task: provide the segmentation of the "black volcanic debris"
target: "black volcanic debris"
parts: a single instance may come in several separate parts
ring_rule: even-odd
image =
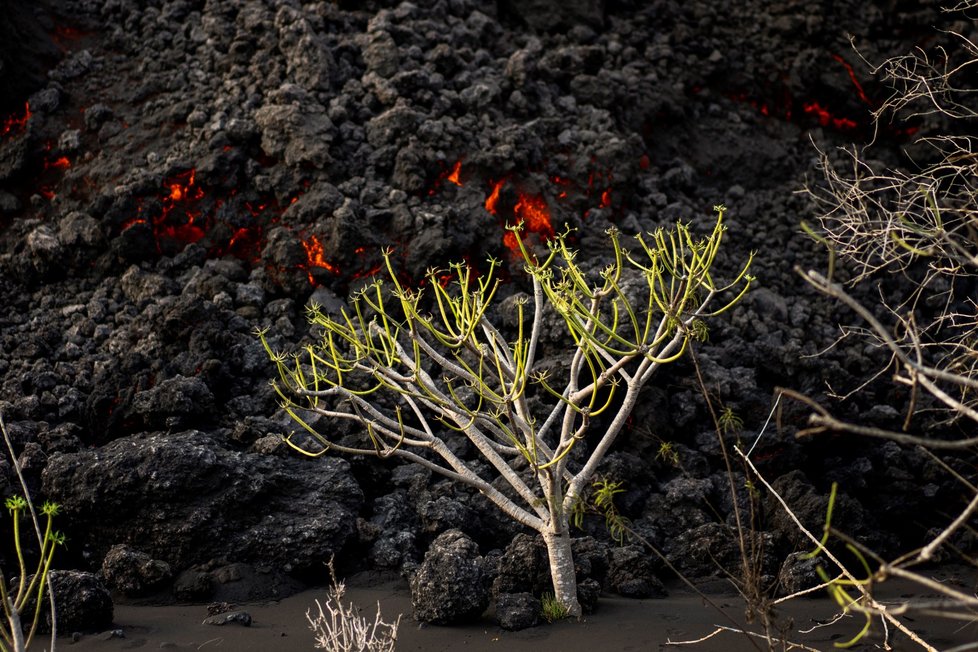
[[[478,269],[489,254],[503,261],[507,279],[519,276],[503,225],[525,218],[537,243],[569,224],[589,265],[606,263],[605,229],[613,225],[629,234],[682,220],[705,225],[715,203],[730,207],[723,270],[755,249],[759,290],[720,321],[698,350],[708,390],[745,423],[728,441],[754,441],[778,384],[814,394],[856,386],[881,358],[874,352],[844,345],[814,356],[837,337],[838,311],[806,289],[791,268],[823,265],[823,253],[798,231],[812,209],[796,191],[812,172],[811,139],[828,148],[868,134],[870,103],[883,96],[850,50],[849,33],[870,62],[908,49],[939,16],[924,7],[878,12],[866,3],[659,2],[423,0],[397,3],[301,2],[297,0],[66,0],[45,13],[0,0],[11,21],[0,30],[0,376],[4,417],[36,494],[60,502],[68,541],[58,567],[95,572],[120,596],[166,595],[188,600],[264,598],[323,576],[323,563],[335,554],[342,568],[391,570],[412,577],[420,618],[446,623],[480,614],[492,597],[505,627],[529,626],[548,582],[541,545],[467,489],[390,462],[298,457],[280,439],[295,429],[268,385],[273,370],[253,331],[268,326],[271,345],[287,349],[310,340],[303,309],[311,302],[337,306],[380,271],[380,249],[389,245],[401,279],[414,284],[427,268],[465,259]],[[620,509],[639,531],[695,579],[713,578],[737,567],[730,501],[716,434],[689,363],[678,363],[655,382],[636,410],[618,455],[607,458],[601,476],[624,483]],[[871,541],[884,553],[894,540],[919,541],[931,524],[922,511],[906,519],[926,476],[934,499],[950,491],[931,468],[897,449],[792,440],[803,413],[788,407],[780,434],[769,429],[757,447],[759,464],[818,521],[831,478],[838,478],[853,534],[894,533]],[[613,549],[601,518],[587,517],[577,547],[582,601],[593,606],[600,589],[638,597],[660,596],[666,569],[636,548]],[[800,542],[774,505],[761,504],[762,572],[772,579]],[[884,418],[870,390],[845,405],[849,417]],[[449,572],[467,583],[448,605],[442,588]],[[894,131],[876,154],[896,160],[901,136]],[[321,421],[317,425],[338,438],[350,436],[349,426]],[[10,466],[2,465],[0,487],[13,487]],[[884,497],[867,489],[880,481],[895,489]],[[554,330],[546,345],[564,345]]]

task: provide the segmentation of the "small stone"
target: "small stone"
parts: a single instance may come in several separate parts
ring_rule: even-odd
[[[107,630],[98,635],[98,640],[103,641],[107,641],[113,639],[122,639],[126,638],[123,629],[119,628],[117,629]],[[76,632],[72,634],[72,639],[75,640],[75,634],[79,635],[78,636],[80,640],[81,634]]]
[[[78,151],[81,146],[81,141],[80,130],[76,129],[68,129],[61,133],[58,140],[58,148],[61,152],[68,153],[73,153]]]
[[[223,626],[232,623],[236,623],[248,628],[252,623],[252,618],[248,612],[242,611],[232,611],[211,616],[203,620],[202,624],[218,626]]]

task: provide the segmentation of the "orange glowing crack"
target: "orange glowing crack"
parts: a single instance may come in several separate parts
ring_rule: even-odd
[[[71,167],[70,161],[67,157],[63,156],[53,161],[45,161],[43,166],[47,169],[53,168],[60,169],[67,169]]]
[[[170,190],[166,198],[172,202],[199,200],[204,197],[204,191],[195,185],[196,170],[193,168],[188,171],[175,176],[175,180],[171,180],[164,185]]]
[[[497,215],[497,207],[501,190],[507,179],[503,178],[493,184],[492,191],[485,201],[484,205],[486,210],[493,215]]]
[[[315,235],[311,235],[308,240],[302,240],[301,242],[306,252],[307,258],[307,267],[316,267],[324,269],[334,274],[340,274],[339,268],[325,259],[324,254],[324,248],[322,243]],[[310,272],[309,277],[311,283],[316,284]]]
[[[458,160],[454,165],[452,170],[446,178],[450,182],[461,187],[463,184],[460,177],[462,161]]]

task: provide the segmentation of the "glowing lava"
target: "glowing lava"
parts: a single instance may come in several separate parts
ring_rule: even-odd
[[[520,192],[518,201],[514,207],[514,215],[517,221],[524,223],[524,228],[530,232],[537,233],[549,238],[554,236],[554,230],[552,226],[549,207],[541,195],[530,195]]]
[[[830,126],[840,131],[847,131],[856,129],[858,125],[855,121],[848,118],[840,118],[831,114],[829,110],[817,102],[804,102],[803,107],[803,112],[815,118],[820,126]]]
[[[71,166],[70,160],[67,157],[63,156],[52,161],[48,160],[44,160],[44,169],[59,169],[64,170],[70,168]]]
[[[455,185],[460,187],[464,185],[461,177],[462,163],[462,159],[458,159],[450,168],[445,168],[444,164],[441,164],[442,170],[438,175],[427,192],[428,196],[434,196],[438,191],[445,180]]]
[[[317,284],[310,268],[321,268],[333,274],[340,274],[339,268],[325,259],[324,254],[324,246],[317,236],[312,235],[306,240],[302,240],[301,242],[306,252],[307,260],[306,267],[310,284],[315,285]]]
[[[20,117],[12,116],[4,120],[0,125],[0,138],[5,137],[16,132],[18,133],[23,131],[32,115],[29,106],[29,102],[25,102],[24,109],[24,114]]]
[[[484,207],[490,214],[498,216],[497,209],[498,203],[501,190],[507,180],[504,178],[492,183],[492,189],[489,195],[484,202]]]
[[[462,161],[459,160],[455,163],[453,168],[446,178],[450,182],[456,185],[461,187],[463,184],[460,177]]]
[[[513,208],[513,222],[522,223],[524,237],[529,233],[534,233],[544,238],[550,238],[554,236],[549,207],[541,194],[530,194],[518,189],[517,201]],[[499,213],[500,192],[508,179],[504,178],[491,184],[491,190],[484,203],[487,212],[497,217],[501,217]],[[506,231],[503,236],[503,244],[516,254],[520,253],[519,244],[514,233],[510,231]]]
[[[856,76],[853,68],[844,58],[837,54],[833,54],[832,58],[843,66],[846,70],[852,84],[855,88],[858,96],[862,101],[862,102],[871,107],[875,107],[875,103],[868,98],[861,84]]]
[[[802,113],[812,119],[821,127],[828,127],[841,132],[867,131],[871,128],[869,115],[849,117],[841,116],[831,108],[830,103],[813,99],[798,102],[794,100],[785,87],[784,98],[774,104],[772,109],[768,104],[749,98],[745,93],[736,93],[727,95],[733,100],[747,103],[765,116],[778,116],[789,122],[792,122],[792,108],[800,105]],[[875,101],[867,94],[854,69],[843,57],[833,53],[830,57],[844,68],[856,96],[860,102],[871,110],[879,107],[879,102]],[[911,136],[918,131],[918,127],[886,125],[882,131],[897,137],[906,137]],[[697,92],[695,86],[692,92]]]

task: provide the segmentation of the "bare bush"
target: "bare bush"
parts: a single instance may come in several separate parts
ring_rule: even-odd
[[[797,434],[802,437],[828,432],[845,432],[912,445],[946,470],[973,498],[926,544],[894,560],[885,560],[827,524],[825,537],[834,536],[876,569],[865,578],[853,578],[838,562],[840,576],[825,582],[842,609],[861,612],[868,620],[879,617],[896,626],[898,617],[910,615],[971,620],[978,602],[973,595],[935,581],[916,567],[934,558],[940,548],[949,548],[953,536],[963,530],[978,509],[978,486],[949,468],[932,450],[966,451],[978,443],[978,403],[978,208],[978,139],[968,133],[978,115],[975,109],[974,67],[978,62],[978,45],[960,34],[948,31],[953,48],[938,47],[932,53],[921,50],[885,62],[876,69],[896,90],[875,114],[876,120],[917,117],[932,131],[915,142],[916,152],[902,169],[884,169],[870,161],[868,150],[847,149],[840,156],[819,152],[824,183],[806,189],[820,208],[816,238],[830,250],[829,274],[807,271],[802,276],[816,289],[851,309],[865,325],[845,330],[866,337],[889,354],[887,369],[894,370],[894,381],[911,389],[902,428],[894,431],[842,420],[810,398],[785,389],[783,395],[803,402],[813,410],[808,426]],[[907,600],[885,607],[870,596],[871,586],[892,577],[910,580],[939,599]],[[922,396],[958,427],[920,433]],[[832,277],[837,256],[852,274],[846,286]],[[859,601],[845,604],[845,587],[856,587],[863,596]],[[884,282],[892,272],[906,277],[902,285]],[[854,288],[875,283],[877,300],[869,294]],[[976,9],[974,0],[959,3],[954,10]],[[926,650],[936,649],[916,636],[910,638]]]
[[[309,625],[315,636],[315,647],[330,652],[394,652],[401,615],[392,623],[385,622],[382,618],[379,602],[373,622],[364,618],[352,603],[342,603],[346,591],[345,584],[336,579],[331,561],[329,567],[333,581],[324,604],[316,600],[317,611],[307,610],[306,615]]]
[[[921,49],[887,61],[874,69],[896,89],[875,113],[876,120],[915,117],[935,123],[913,146],[915,153],[901,169],[886,168],[872,160],[868,149],[853,148],[818,155],[824,182],[805,188],[819,208],[817,238],[828,246],[832,256],[846,263],[850,286],[879,281],[881,272],[906,276],[905,291],[896,294],[889,286],[867,313],[884,316],[890,323],[859,331],[894,353],[891,361],[913,372],[899,381],[915,387],[921,384],[920,373],[924,367],[938,374],[949,397],[928,388],[948,409],[946,414],[955,419],[973,408],[978,370],[978,304],[974,295],[978,282],[978,139],[967,132],[978,115],[974,108],[977,89],[968,86],[978,60],[978,45],[958,33],[948,32],[957,49],[937,48],[933,53]],[[824,292],[833,284],[833,264],[823,282],[808,274],[808,280]],[[839,291],[827,292],[842,299]],[[976,3],[960,3],[973,8]]]

